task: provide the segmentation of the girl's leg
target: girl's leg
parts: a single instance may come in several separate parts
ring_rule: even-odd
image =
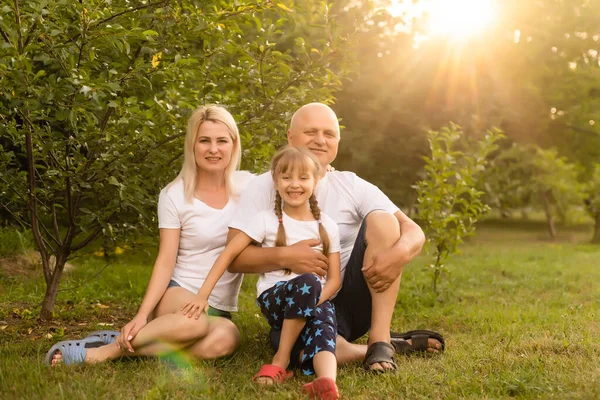
[[[304,274],[285,282],[279,282],[274,286],[261,294],[257,300],[258,305],[272,328],[281,329],[281,334],[278,349],[271,363],[285,369],[289,366],[291,351],[305,324],[306,318],[312,315],[322,289],[319,279],[314,274]],[[261,384],[274,384],[273,379],[266,377],[258,377],[255,381]]]
[[[306,322],[306,318],[296,318],[294,319],[285,319],[282,325],[281,335],[278,349],[273,358],[272,364],[276,365],[286,370],[290,362],[290,357],[292,349],[301,332],[304,327]]]
[[[302,386],[302,391],[307,394],[312,398],[325,399],[338,399],[339,395],[336,383],[337,371],[337,362],[335,353],[336,349],[337,323],[335,317],[334,306],[328,301],[324,301],[316,310],[316,316],[307,321],[307,329],[305,334],[307,345],[305,349],[305,354],[302,365],[303,372],[306,374],[311,374],[313,369],[317,376],[315,380]]]
[[[331,378],[335,381],[337,373],[337,362],[335,354],[336,350],[337,325],[335,317],[335,310],[333,305],[330,301],[326,301],[316,308],[315,316],[307,320],[306,328],[303,334],[303,339],[306,344],[301,367],[304,374],[310,375],[314,372],[319,377],[326,377]]]

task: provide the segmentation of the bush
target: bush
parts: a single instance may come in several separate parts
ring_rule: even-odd
[[[5,257],[17,254],[34,248],[33,237],[31,231],[26,229],[22,231],[10,226],[5,227],[0,227],[0,257]]]

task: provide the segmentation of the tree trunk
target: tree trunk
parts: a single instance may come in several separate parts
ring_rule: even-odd
[[[550,236],[552,241],[555,241],[556,237],[556,232],[554,223],[554,219],[551,213],[550,206],[550,199],[551,193],[547,190],[542,196],[547,225]]]
[[[64,269],[65,261],[67,260],[62,260],[58,259],[50,278],[46,283],[46,290],[44,298],[40,315],[40,320],[45,321],[50,321],[52,318],[52,313],[53,309],[58,292],[60,281]]]
[[[595,220],[594,235],[592,241],[593,244],[600,244],[600,210],[597,210],[595,214]]]

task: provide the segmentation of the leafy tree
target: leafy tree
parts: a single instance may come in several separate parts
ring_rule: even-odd
[[[511,147],[498,150],[489,160],[489,163],[480,180],[480,189],[485,192],[484,198],[484,202],[494,208],[499,210],[502,216],[506,217],[516,210],[522,210],[532,205],[533,194],[534,195],[531,185],[534,179],[533,174],[534,172],[529,164],[527,159],[524,159],[521,147],[514,143]]]
[[[463,243],[463,238],[474,233],[474,224],[491,209],[482,200],[483,192],[477,189],[477,181],[486,167],[488,155],[497,148],[496,141],[502,137],[501,132],[496,129],[489,130],[480,141],[467,140],[460,127],[451,123],[448,127],[444,127],[439,131],[428,131],[428,138],[431,152],[431,156],[425,156],[425,178],[414,185],[418,194],[417,217],[424,228],[428,244],[433,248],[434,262],[431,266],[433,270],[433,291],[436,292],[439,278],[443,270],[445,259],[451,254],[457,252],[458,246]]]
[[[556,214],[567,215],[569,207],[575,204],[580,206],[583,200],[582,195],[582,187],[577,178],[579,173],[576,165],[568,162],[567,158],[559,156],[556,149],[542,149],[538,147],[525,149],[525,156],[531,156],[530,161],[532,168],[534,172],[531,184],[533,191],[541,201],[545,213],[549,233],[552,240],[556,238],[555,218]]]
[[[586,180],[586,184],[584,189],[586,206],[588,211],[594,220],[595,225],[594,228],[594,235],[591,242],[595,244],[600,244],[600,164],[596,164],[591,179]]]
[[[40,318],[50,320],[65,262],[100,237],[107,243],[153,226],[157,191],[178,172],[186,118],[199,104],[218,103],[228,106],[240,124],[245,168],[262,170],[275,146],[284,141],[287,116],[304,101],[331,101],[346,67],[343,35],[337,34],[329,20],[327,4],[310,1],[305,10],[270,1],[155,1],[43,0],[32,2],[15,1],[0,8],[0,204],[10,218],[31,229],[41,257],[46,287]],[[294,19],[310,22],[309,37],[298,36]]]

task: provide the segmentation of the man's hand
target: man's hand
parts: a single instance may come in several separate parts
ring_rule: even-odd
[[[388,249],[375,255],[369,264],[365,265],[362,269],[365,278],[367,282],[375,291],[379,293],[387,290],[390,286],[400,275],[404,266],[408,261],[408,258],[403,258],[400,262],[392,253],[395,249]],[[408,251],[405,252],[408,256]]]
[[[321,242],[315,239],[301,241],[293,245],[287,247],[285,250],[286,251],[284,261],[281,266],[288,269],[297,274],[314,273],[320,276],[326,276],[328,267],[328,258],[321,253],[311,248],[317,245]]]

